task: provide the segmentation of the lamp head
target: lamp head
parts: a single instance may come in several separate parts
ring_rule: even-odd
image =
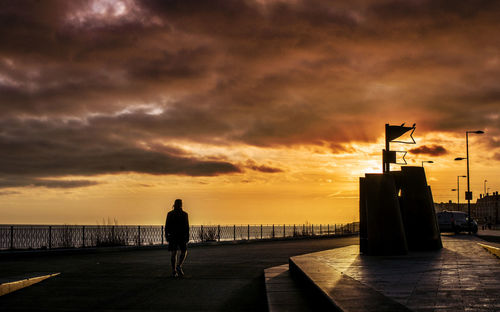
[[[461,177],[466,178],[468,176],[462,175],[457,177]]]
[[[466,157],[458,157],[454,159],[456,160],[455,161],[467,159]]]

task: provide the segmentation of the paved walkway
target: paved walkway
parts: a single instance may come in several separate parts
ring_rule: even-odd
[[[359,246],[352,246],[294,257],[290,260],[296,265],[326,293],[334,296],[341,291],[344,284],[336,282],[336,278],[340,281],[344,280],[343,275],[354,281],[348,285],[350,294],[355,294],[356,287],[366,287],[383,295],[391,300],[386,300],[388,304],[392,301],[415,311],[500,311],[500,261],[476,243],[483,241],[473,236],[464,235],[450,236],[444,235],[443,240],[444,248],[437,252],[413,252],[406,256],[381,257],[359,256]],[[346,302],[342,302],[348,311],[357,311],[366,300],[361,300],[366,292],[361,292]],[[346,299],[343,295],[340,299]]]
[[[15,276],[40,275],[61,272],[59,276],[54,277],[32,286],[0,297],[0,311],[28,310],[33,311],[107,311],[116,310],[139,311],[145,310],[170,311],[262,311],[267,309],[263,277],[263,269],[286,263],[291,256],[346,246],[359,243],[357,236],[349,238],[317,239],[290,241],[264,242],[218,246],[207,246],[191,248],[185,266],[186,278],[174,279],[170,277],[169,254],[166,249],[125,251],[85,254],[26,256],[11,260],[0,259],[0,279],[9,280]]]
[[[480,236],[493,236],[500,237],[500,230],[483,230],[479,229],[477,235]]]

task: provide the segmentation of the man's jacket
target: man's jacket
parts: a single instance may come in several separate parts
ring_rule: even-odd
[[[189,227],[188,214],[182,210],[178,209],[173,209],[175,210],[170,211],[167,215],[165,226],[165,236],[167,241],[174,240],[188,242],[189,240]]]

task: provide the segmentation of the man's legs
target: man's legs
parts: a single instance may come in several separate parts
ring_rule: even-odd
[[[183,250],[184,251],[181,251],[179,258],[178,265],[179,267],[183,267],[182,266],[187,256],[187,250]]]
[[[187,249],[185,248],[184,247],[181,251],[178,262],[176,269],[177,273],[181,276],[185,275],[184,274],[183,269],[182,271],[182,266],[186,258],[187,254]]]
[[[172,250],[171,253],[171,258],[172,274],[173,276],[177,276],[176,266],[177,258],[177,250]]]

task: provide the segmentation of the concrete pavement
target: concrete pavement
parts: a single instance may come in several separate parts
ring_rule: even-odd
[[[178,311],[261,311],[267,309],[266,298],[263,279],[263,269],[288,262],[289,257],[323,250],[336,248],[358,243],[358,237],[343,238],[313,239],[290,241],[264,242],[218,246],[201,246],[190,249],[185,267],[186,277],[182,279],[174,279],[170,277],[169,253],[166,249],[121,251],[83,254],[64,254],[36,256],[32,255],[6,259],[0,259],[0,279],[12,276],[28,276],[32,274],[49,274],[61,271],[60,275],[24,289],[0,297],[0,311],[109,311],[116,310],[139,311],[147,310]]]

